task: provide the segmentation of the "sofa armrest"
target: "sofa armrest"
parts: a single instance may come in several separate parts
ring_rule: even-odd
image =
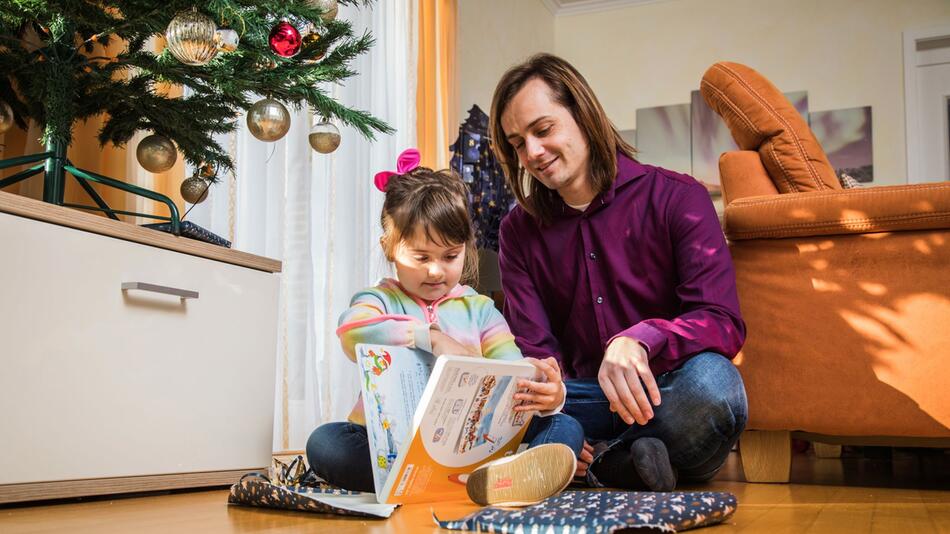
[[[779,238],[868,233],[950,228],[950,182],[927,184],[888,186],[749,197],[734,200],[725,208],[723,226],[727,238],[732,241],[766,238]]]
[[[769,195],[779,195],[778,191],[767,172],[758,153],[754,151],[731,151],[723,153],[720,157],[719,162],[720,176],[724,205],[728,205],[735,200],[747,197]]]

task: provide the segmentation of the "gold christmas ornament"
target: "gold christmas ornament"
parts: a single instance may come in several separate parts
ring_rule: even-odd
[[[278,66],[277,60],[272,57],[261,57],[256,64],[257,70],[272,70]]]
[[[318,41],[321,37],[314,26],[311,24],[306,27],[302,33],[302,42],[304,48],[311,46]]]
[[[203,202],[207,197],[211,183],[197,176],[193,176],[184,180],[181,185],[180,190],[181,195],[185,201],[191,204],[197,204]]]
[[[138,145],[136,149],[136,156],[139,163],[145,170],[154,173],[159,173],[164,172],[172,168],[177,160],[177,149],[171,140],[164,136],[156,134],[152,134],[144,138]]]
[[[299,60],[304,64],[310,65],[318,63],[325,55],[326,54],[322,53],[321,54],[317,56],[312,58],[303,59]]]
[[[5,102],[0,102],[0,134],[2,134],[9,130],[13,127],[15,122],[13,112],[10,106]]]
[[[316,31],[316,27],[312,24],[309,24],[302,33],[303,37],[303,41],[302,52],[305,54],[313,54],[313,50],[317,43],[321,38],[320,34]],[[320,61],[326,54],[326,49],[317,54],[310,57],[301,57],[300,60],[302,64],[314,64]]]
[[[235,30],[228,28],[223,28],[216,30],[215,41],[218,51],[226,53],[235,51],[239,45],[239,35]]]
[[[335,19],[338,13],[338,4],[337,0],[310,0],[310,5],[315,8],[323,10],[323,13],[320,18],[326,23]]]
[[[309,142],[312,148],[319,153],[326,154],[333,152],[338,148],[341,142],[341,136],[339,131],[336,126],[325,120],[313,126],[309,135]]]
[[[169,51],[182,63],[193,66],[205,65],[213,59],[218,51],[216,40],[217,27],[213,20],[194,9],[179,12],[173,19],[166,30],[165,35]]]
[[[247,114],[247,125],[252,135],[262,141],[270,142],[279,140],[287,133],[290,127],[290,114],[284,105],[273,99],[267,98],[254,103]]]

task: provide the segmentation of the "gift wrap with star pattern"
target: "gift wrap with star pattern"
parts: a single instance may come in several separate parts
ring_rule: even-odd
[[[436,523],[443,528],[455,530],[485,532],[509,532],[575,534],[611,533],[623,529],[646,529],[667,532],[676,532],[720,523],[733,515],[737,505],[736,497],[730,493],[718,492],[672,492],[668,493],[609,491],[565,491],[538,504],[521,509],[487,507],[460,519],[444,521],[434,517]]]

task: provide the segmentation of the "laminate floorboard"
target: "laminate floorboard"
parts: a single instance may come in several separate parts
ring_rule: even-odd
[[[740,505],[728,522],[711,528],[710,533],[896,533],[900,534],[950,532],[950,454],[943,451],[898,449],[878,457],[844,457],[840,459],[819,459],[808,453],[794,456],[791,484],[752,484],[744,482],[735,452],[725,467],[711,484],[677,488],[734,492]],[[478,508],[466,501],[403,506],[387,520],[373,520],[232,506],[227,505],[227,489],[145,495],[0,506],[0,531],[6,534],[58,532],[151,534],[156,533],[297,533],[318,532],[336,534],[364,533],[381,534],[446,532],[433,525],[432,512],[443,518],[457,518]]]

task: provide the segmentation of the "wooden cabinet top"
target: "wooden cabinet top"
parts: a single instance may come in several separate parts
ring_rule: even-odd
[[[156,247],[245,267],[268,272],[281,272],[282,265],[280,261],[150,229],[92,214],[43,202],[29,198],[0,191],[0,212],[8,213],[41,221]]]

